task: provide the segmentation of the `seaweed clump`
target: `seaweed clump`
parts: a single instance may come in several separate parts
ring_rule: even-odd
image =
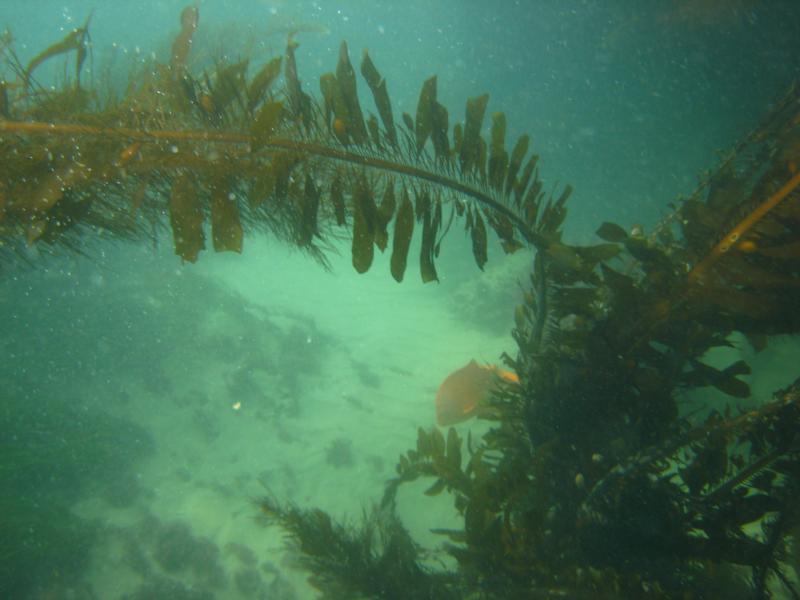
[[[315,509],[308,510],[289,504],[283,505],[271,497],[265,496],[257,501],[258,508],[267,520],[278,522],[286,529],[290,540],[296,546],[299,564],[313,572],[310,581],[326,599],[351,598],[385,598],[389,600],[411,598],[446,600],[461,598],[454,591],[452,575],[435,571],[423,563],[419,549],[392,510],[376,508],[365,514],[359,525],[348,525],[335,522],[323,511]]]
[[[426,573],[430,581],[445,581],[449,592],[460,598],[800,598],[796,569],[800,481],[800,379],[768,398],[753,398],[742,376],[751,370],[744,359],[720,368],[706,361],[710,350],[731,345],[732,334],[742,335],[759,349],[774,335],[797,335],[800,325],[795,305],[800,267],[800,177],[796,168],[800,161],[800,95],[794,87],[757,129],[731,150],[718,168],[649,235],[604,222],[597,232],[603,243],[589,247],[558,246],[535,254],[529,288],[515,314],[516,357],[503,356],[521,383],[500,382],[486,415],[494,424],[481,441],[464,443],[455,431],[419,430],[416,448],[399,458],[396,477],[388,483],[382,506],[390,511],[399,486],[422,477],[433,480],[425,494],[450,493],[464,528],[435,530],[447,539],[442,551],[458,561],[451,578]],[[362,573],[347,562],[365,549],[320,513],[270,511],[300,542],[300,550],[312,557],[325,529],[332,545],[346,538],[351,545],[324,564],[312,559],[306,565],[329,578],[316,581],[326,590],[337,590],[330,577],[350,578]],[[530,220],[544,238],[558,240],[566,212],[563,202],[547,203]],[[688,389],[702,410],[682,415],[679,402]],[[733,397],[743,408],[720,408],[711,388]]]

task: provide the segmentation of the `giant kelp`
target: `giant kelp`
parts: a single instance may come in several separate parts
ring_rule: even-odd
[[[768,116],[650,235],[603,222],[595,246],[575,247],[561,241],[569,188],[548,197],[525,135],[507,152],[504,115],[492,115],[489,139],[481,137],[488,97],[469,99],[464,122],[450,128],[448,112],[437,100],[436,78],[424,82],[416,111],[396,122],[385,82],[366,53],[360,67],[378,114],[364,117],[346,45],[342,45],[336,71],[321,77],[319,102],[303,91],[291,37],[284,57],[250,69],[248,62],[219,62],[213,70],[193,74],[189,51],[199,15],[192,7],[184,12],[168,64],[154,64],[117,99],[102,99],[75,80],[53,91],[38,85],[7,44],[3,52],[19,80],[3,85],[0,197],[2,238],[7,249],[30,243],[82,249],[102,235],[141,237],[168,221],[177,254],[192,262],[203,248],[209,222],[215,249],[241,251],[245,231],[265,229],[321,258],[325,240],[348,232],[354,268],[363,273],[392,240],[391,275],[403,279],[414,228],[421,228],[419,262],[423,281],[436,280],[435,258],[450,224],[461,221],[469,232],[477,265],[485,264],[490,228],[508,253],[525,244],[536,247],[529,286],[515,314],[516,357],[505,357],[521,383],[502,383],[486,412],[493,428],[481,441],[464,443],[455,431],[419,430],[416,448],[403,455],[379,509],[359,528],[340,525],[323,513],[263,499],[260,510],[286,527],[314,574],[314,583],[330,597],[392,597],[577,598],[769,597],[778,589],[799,598],[787,559],[798,524],[800,393],[797,382],[768,399],[750,399],[744,360],[719,369],[704,358],[738,331],[759,347],[769,335],[796,334],[800,325],[795,307],[800,273],[798,92],[793,89]],[[449,492],[464,522],[461,530],[441,530],[458,571],[432,569],[391,511],[399,485],[430,477],[429,496]],[[691,419],[678,410],[682,392],[714,388],[740,400],[745,409],[706,410]],[[77,53],[84,36],[73,35],[42,60]]]

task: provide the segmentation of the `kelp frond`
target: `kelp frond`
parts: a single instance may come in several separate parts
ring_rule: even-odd
[[[398,281],[403,280],[415,224],[421,228],[419,265],[424,282],[438,279],[434,261],[454,217],[461,217],[471,237],[474,256],[481,269],[487,258],[487,229],[494,229],[508,253],[528,243],[556,256],[576,257],[552,233],[563,218],[569,185],[556,197],[547,197],[537,171],[538,156],[528,154],[529,136],[521,136],[509,153],[505,147],[506,123],[503,113],[492,114],[489,140],[481,137],[488,95],[468,100],[465,121],[450,128],[447,110],[438,102],[435,76],[424,83],[414,117],[403,113],[401,125],[396,124],[385,81],[365,51],[359,69],[371,92],[378,115],[364,116],[347,47],[343,42],[335,72],[321,76],[319,102],[302,90],[295,54],[297,44],[290,36],[285,57],[266,62],[252,76],[249,61],[219,62],[211,72],[190,73],[188,57],[199,20],[198,8],[189,6],[181,15],[181,29],[173,44],[169,65],[155,64],[118,101],[102,103],[83,88],[71,87],[55,91],[28,86],[33,70],[45,61],[75,50],[81,70],[89,23],[35,57],[24,73],[25,85],[9,89],[0,128],[0,235],[6,247],[40,242],[61,246],[66,232],[89,236],[98,229],[118,235],[148,234],[159,215],[167,213],[177,255],[194,262],[205,247],[205,230],[209,221],[215,249],[241,251],[244,231],[261,227],[320,257],[323,240],[347,234],[351,238],[353,266],[361,273],[371,268],[376,247],[383,253],[391,242],[391,274]],[[276,86],[283,67],[283,87]]]

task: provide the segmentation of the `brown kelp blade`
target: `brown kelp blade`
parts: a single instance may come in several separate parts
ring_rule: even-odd
[[[391,146],[397,147],[397,133],[395,127],[391,105],[387,90],[386,81],[380,74],[370,58],[365,49],[362,57],[361,72],[372,93],[375,104],[382,121],[386,136]]]
[[[178,36],[173,41],[171,52],[170,66],[176,79],[178,79],[182,77],[187,66],[187,61],[191,48],[193,36],[199,24],[199,9],[195,6],[188,6],[183,9],[180,18],[181,30]]]
[[[248,108],[252,111],[263,101],[267,92],[272,86],[280,74],[282,61],[282,57],[275,57],[266,63],[256,74],[249,83],[247,90]]]
[[[472,248],[476,264],[482,271],[487,261],[487,233],[485,225],[479,211],[475,210],[473,218],[473,224],[471,228]]]
[[[73,51],[76,51],[76,82],[80,83],[80,73],[87,54],[88,30],[92,15],[90,14],[83,27],[73,29],[60,41],[52,45],[37,55],[29,62],[24,74],[26,86],[29,82],[33,71],[42,64],[53,57]]]
[[[204,216],[201,208],[195,200],[197,195],[197,186],[192,177],[186,172],[181,172],[173,179],[169,202],[169,212],[176,254],[186,261],[195,262],[201,250],[205,247],[203,227]]]
[[[363,180],[356,185],[353,199],[354,205],[353,210],[352,259],[353,265],[357,272],[364,273],[370,268],[373,259],[377,212],[374,200],[367,182]]]
[[[211,219],[213,247],[216,252],[231,251],[241,253],[243,245],[243,231],[237,199],[233,191],[233,179],[227,176],[223,176],[209,183],[211,191]]]
[[[414,225],[414,217],[413,208],[407,190],[403,186],[400,203],[395,219],[391,260],[391,273],[394,279],[398,282],[402,281],[405,273],[407,258],[412,238]]]

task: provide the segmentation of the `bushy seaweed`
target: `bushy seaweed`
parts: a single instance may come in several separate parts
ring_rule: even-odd
[[[436,572],[424,563],[417,546],[408,532],[390,508],[375,508],[365,515],[358,525],[349,525],[335,522],[323,511],[314,509],[306,510],[291,504],[282,504],[267,495],[256,502],[263,516],[270,522],[278,522],[286,529],[292,544],[297,547],[300,564],[312,572],[311,583],[320,590],[326,599],[353,598],[384,598],[388,600],[411,598],[443,600],[459,598],[452,575]]]

